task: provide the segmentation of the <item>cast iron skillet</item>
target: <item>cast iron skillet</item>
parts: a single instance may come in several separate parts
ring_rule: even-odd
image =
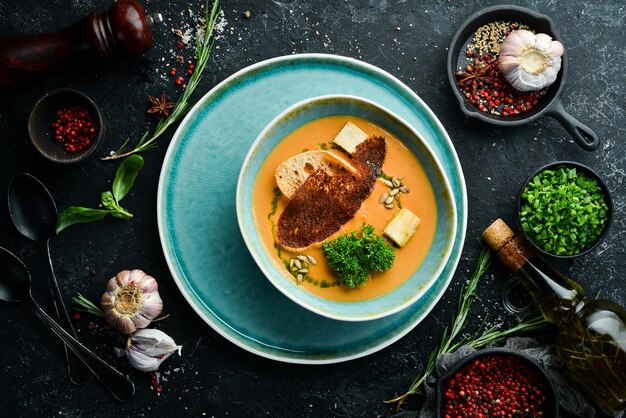
[[[459,67],[467,65],[465,58],[466,47],[475,31],[481,26],[491,22],[502,20],[522,23],[527,25],[538,33],[546,33],[554,39],[562,41],[550,18],[526,8],[512,5],[502,5],[484,9],[473,15],[464,22],[454,37],[448,52],[447,73],[450,84],[464,114],[498,126],[517,126],[531,122],[545,115],[555,118],[567,130],[583,149],[590,151],[596,150],[599,146],[599,139],[597,134],[591,129],[566,112],[559,98],[564,86],[567,75],[567,47],[565,43],[565,52],[562,58],[562,65],[556,81],[549,87],[547,93],[542,97],[534,108],[519,115],[504,117],[493,115],[479,110],[467,100],[458,88],[455,73]]]

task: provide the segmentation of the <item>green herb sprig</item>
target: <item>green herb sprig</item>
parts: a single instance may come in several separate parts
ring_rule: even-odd
[[[197,57],[193,74],[190,78],[186,88],[177,101],[169,116],[165,118],[161,118],[158,123],[152,136],[149,139],[147,130],[132,150],[125,151],[130,139],[129,137],[112,155],[102,158],[102,160],[111,160],[126,157],[130,155],[142,152],[156,146],[155,141],[173,124],[179,121],[186,114],[190,107],[189,99],[199,83],[207,63],[215,41],[214,32],[215,25],[220,15],[220,10],[219,1],[215,0],[209,14],[208,0],[205,5],[205,12],[204,31],[198,31],[196,35],[196,53]]]
[[[370,271],[382,272],[391,268],[395,259],[395,252],[392,246],[381,236],[376,234],[373,226],[363,223],[358,237],[356,231],[343,235],[332,241],[323,242],[323,250],[330,267],[336,272],[343,284],[354,288],[367,282]]]
[[[144,164],[143,158],[139,155],[131,155],[124,160],[118,169],[112,185],[112,191],[106,191],[101,194],[101,204],[104,209],[97,209],[75,206],[71,206],[62,211],[57,220],[56,233],[58,234],[68,227],[75,224],[93,222],[101,219],[108,215],[123,219],[127,219],[133,217],[132,213],[123,208],[119,203],[128,193],[131,189],[139,172],[142,168]]]
[[[497,325],[486,330],[481,333],[482,327],[473,338],[465,338],[455,341],[458,336],[465,326],[468,313],[472,304],[477,297],[476,288],[479,280],[485,273],[491,261],[491,251],[487,248],[483,248],[478,261],[477,267],[466,286],[462,286],[459,297],[457,313],[453,318],[450,328],[446,327],[441,340],[437,347],[430,353],[427,364],[421,375],[417,376],[406,393],[385,402],[396,403],[398,410],[409,395],[424,395],[423,384],[427,377],[435,370],[436,360],[442,354],[454,352],[464,344],[476,349],[481,348],[489,344],[500,342],[511,336],[546,328],[547,321],[539,314],[528,316],[514,326],[503,330]]]
[[[554,170],[544,170],[534,177],[524,189],[521,196],[520,218],[522,227],[532,240],[541,248],[547,252],[557,255],[571,255],[579,253],[590,247],[599,237],[608,219],[608,208],[598,181],[584,173],[578,172],[575,167],[561,166]]]
[[[76,296],[72,297],[72,302],[77,306],[74,306],[74,310],[91,314],[100,317],[105,317],[104,312],[97,306],[86,298],[78,292]]]
[[[75,306],[72,308],[76,311],[87,313],[99,317],[105,317],[104,312],[96,305],[81,294],[77,293],[78,294],[71,299]],[[169,318],[170,314],[166,314],[152,320],[152,322],[157,322]]]

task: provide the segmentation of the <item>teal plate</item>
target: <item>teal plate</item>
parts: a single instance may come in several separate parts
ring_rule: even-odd
[[[315,364],[340,362],[364,356],[386,347],[408,333],[427,315],[444,293],[456,269],[464,242],[467,219],[467,196],[462,170],[452,143],[440,122],[418,96],[393,76],[371,65],[349,58],[320,54],[307,54],[276,58],[252,65],[234,74],[211,90],[193,107],[176,132],[165,157],[159,183],[157,210],[159,232],[166,260],[177,285],[194,310],[217,332],[240,347],[261,356],[285,362]],[[261,130],[278,114],[290,106],[305,99],[328,94],[351,94],[373,101],[393,111],[414,127],[432,148],[448,177],[456,203],[458,226],[451,255],[443,271],[433,286],[416,302],[404,310],[385,318],[364,322],[337,321],[314,314],[289,300],[265,279],[247,249],[239,230],[236,213],[235,196],[239,171],[249,148]]]

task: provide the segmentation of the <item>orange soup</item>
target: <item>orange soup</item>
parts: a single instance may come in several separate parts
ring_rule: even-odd
[[[279,269],[284,271],[286,279],[296,282],[296,278],[289,272],[289,260],[299,254],[282,249],[275,239],[275,228],[278,219],[289,200],[278,193],[275,172],[278,165],[285,160],[306,150],[326,149],[349,160],[349,155],[331,146],[331,141],[349,120],[370,136],[376,135],[385,137],[387,148],[382,170],[385,175],[399,178],[409,188],[409,193],[397,193],[393,209],[386,208],[380,202],[380,196],[391,191],[380,179],[376,183],[370,196],[364,201],[356,215],[325,241],[353,231],[359,231],[363,222],[373,225],[377,234],[382,234],[383,230],[400,207],[408,209],[421,219],[416,231],[403,248],[395,247],[396,253],[393,266],[388,271],[371,273],[370,279],[363,285],[353,288],[341,285],[338,278],[326,261],[321,242],[304,249],[301,254],[312,256],[318,264],[310,266],[309,272],[301,284],[306,290],[323,298],[338,301],[359,301],[382,296],[404,283],[419,267],[427,255],[435,234],[437,210],[433,189],[422,166],[417,158],[400,140],[376,125],[364,119],[352,116],[331,116],[312,121],[293,131],[278,144],[263,163],[253,189],[253,214],[262,241],[268,254],[274,255],[273,261]]]

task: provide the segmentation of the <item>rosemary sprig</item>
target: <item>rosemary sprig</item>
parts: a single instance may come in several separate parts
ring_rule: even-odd
[[[210,14],[209,15],[208,0],[205,6],[205,18],[204,35],[199,30],[196,36],[196,53],[197,57],[194,71],[188,83],[186,88],[177,101],[169,117],[161,118],[158,123],[152,136],[148,139],[148,131],[144,134],[132,150],[125,151],[129,139],[126,140],[119,149],[115,151],[112,155],[102,158],[102,160],[112,160],[121,158],[148,150],[156,145],[155,141],[173,124],[179,121],[186,114],[190,107],[189,98],[199,84],[201,78],[214,44],[215,38],[213,34],[215,26],[220,14],[219,0],[214,1]]]
[[[475,290],[479,280],[485,272],[489,265],[491,260],[491,251],[487,248],[483,248],[476,269],[466,286],[461,287],[457,314],[453,319],[451,328],[446,327],[443,332],[442,340],[435,350],[430,353],[427,366],[422,375],[415,379],[406,393],[388,401],[389,403],[398,402],[398,409],[407,397],[412,394],[421,393],[424,380],[434,371],[436,360],[441,354],[450,352],[450,347],[456,337],[461,331],[465,325],[465,321],[471,305],[476,297]]]
[[[72,297],[72,301],[75,305],[74,310],[91,314],[100,317],[104,317],[104,312],[97,306],[82,295],[79,292],[76,296]]]
[[[525,318],[513,327],[501,331],[499,324],[490,328],[479,335],[482,326],[473,338],[464,338],[455,342],[456,338],[464,328],[471,305],[477,296],[475,291],[479,280],[484,274],[491,260],[491,251],[483,246],[476,269],[466,286],[461,287],[458,305],[458,311],[452,322],[451,328],[445,327],[440,344],[430,353],[426,367],[421,375],[415,378],[408,390],[403,394],[385,402],[390,403],[397,403],[398,410],[409,395],[424,395],[423,384],[427,377],[434,371],[437,359],[440,355],[453,352],[463,345],[467,345],[476,349],[481,348],[489,344],[500,342],[511,336],[544,328],[548,322],[538,313]]]
[[[548,323],[541,313],[537,312],[527,316],[518,323],[510,328],[501,331],[499,325],[492,327],[486,331],[480,336],[472,340],[462,341],[457,344],[453,351],[457,349],[462,345],[467,345],[473,348],[478,349],[490,344],[502,342],[504,340],[508,337],[540,330],[545,329]]]

